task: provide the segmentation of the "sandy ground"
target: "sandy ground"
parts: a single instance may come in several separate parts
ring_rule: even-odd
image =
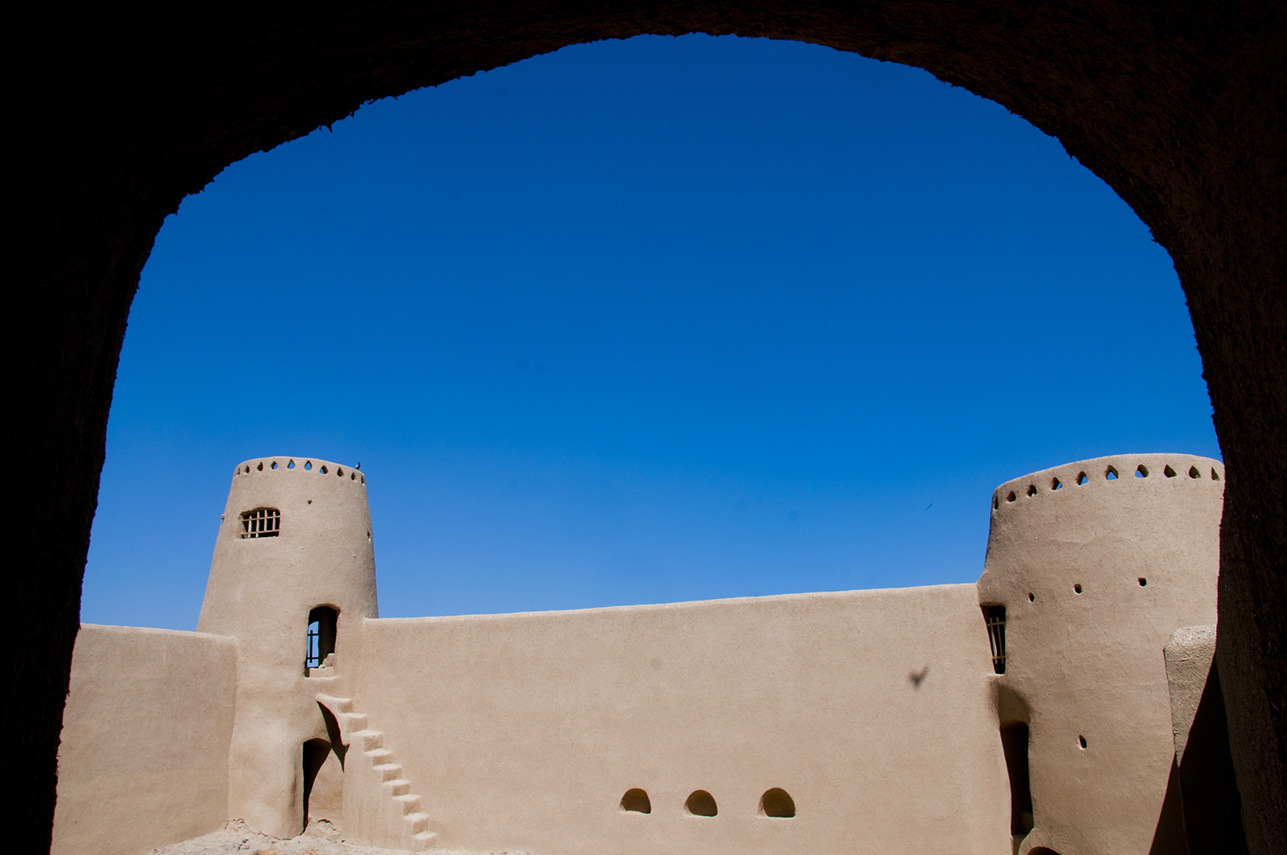
[[[350,843],[327,821],[311,822],[303,835],[287,840],[276,839],[250,830],[239,820],[231,820],[220,830],[207,835],[151,850],[150,855],[406,855],[405,851]],[[529,855],[521,852],[491,853],[468,852],[461,850],[431,849],[429,855]]]

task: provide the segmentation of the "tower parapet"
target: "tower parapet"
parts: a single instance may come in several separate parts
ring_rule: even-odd
[[[1218,460],[1179,454],[1139,454],[1099,458],[1048,469],[1004,483],[993,493],[988,553],[977,589],[992,640],[999,716],[1014,796],[1012,824],[1020,855],[1040,846],[1057,851],[1148,852],[1152,839],[1134,839],[1142,833],[1170,834],[1164,803],[1174,750],[1162,647],[1178,627],[1214,623],[1224,471]]]

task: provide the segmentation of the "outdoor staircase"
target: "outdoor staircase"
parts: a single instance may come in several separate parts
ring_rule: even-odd
[[[423,851],[429,847],[437,835],[428,830],[429,815],[421,810],[422,796],[411,792],[411,782],[405,777],[403,767],[395,761],[393,753],[387,746],[384,733],[370,728],[366,714],[354,712],[352,699],[318,694],[315,699],[334,715],[340,729],[341,741],[350,748],[349,758],[353,758],[353,748],[361,752],[361,761],[369,767],[360,771],[374,775],[385,795],[394,807],[403,824],[394,837],[379,841],[380,845],[390,845],[415,851]],[[346,775],[349,771],[350,759],[346,763]]]

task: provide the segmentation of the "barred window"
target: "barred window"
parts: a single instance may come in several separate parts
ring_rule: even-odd
[[[280,534],[280,510],[273,508],[258,508],[241,514],[242,531],[240,537],[244,539],[249,538],[276,537]]]
[[[1005,627],[1006,618],[1004,605],[983,605],[982,607],[991,647],[993,665],[995,673],[1004,675],[1006,666]]]

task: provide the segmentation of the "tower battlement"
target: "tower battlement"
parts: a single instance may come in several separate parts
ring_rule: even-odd
[[[1032,507],[1030,501],[1065,500],[1074,496],[1084,500],[1094,501],[1102,495],[1091,491],[1106,487],[1112,489],[1174,489],[1183,484],[1223,490],[1224,471],[1222,463],[1209,458],[1183,454],[1162,454],[1153,453],[1110,456],[1070,463],[1026,475],[1004,483],[995,489],[992,498],[993,515],[1019,513]]]
[[[244,461],[234,469],[234,479],[244,476],[263,474],[274,474],[311,473],[325,476],[330,475],[365,486],[365,476],[354,467],[347,467],[328,461],[314,460],[310,458],[268,457]]]

